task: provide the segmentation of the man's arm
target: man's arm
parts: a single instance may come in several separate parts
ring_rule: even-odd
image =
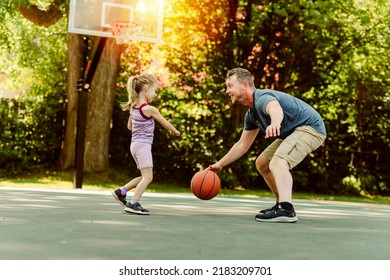
[[[266,107],[266,113],[270,116],[271,120],[271,124],[266,128],[265,134],[265,138],[274,137],[278,137],[280,134],[281,123],[282,123],[284,116],[284,114],[279,102],[275,100],[269,102]]]
[[[255,139],[259,131],[259,129],[254,129],[256,130],[243,130],[243,131],[239,140],[239,141],[234,144],[226,155],[216,163],[212,165],[208,166],[210,170],[216,172],[220,171],[222,168],[237,160],[247,152],[251,146]]]

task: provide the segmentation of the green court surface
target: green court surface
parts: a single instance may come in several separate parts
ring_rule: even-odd
[[[189,194],[165,194],[145,193],[142,199],[142,206],[152,211],[150,216],[127,214],[108,191],[24,189],[1,187],[0,192],[0,259],[5,260],[192,260],[384,260],[390,259],[390,205],[307,200],[294,200],[294,206],[300,221],[294,224],[262,223],[255,221],[254,217],[260,209],[272,206],[274,202],[270,199],[234,197],[217,197],[209,201],[202,201]]]

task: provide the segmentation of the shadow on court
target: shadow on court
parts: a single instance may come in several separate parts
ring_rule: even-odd
[[[65,191],[22,189],[0,187],[0,260],[56,260],[60,259],[75,260],[92,260],[96,259],[111,260],[133,259],[142,260],[205,260],[210,259],[227,260],[231,259],[299,260],[369,260],[390,259],[390,209],[389,205],[300,200],[295,200],[294,204],[299,220],[296,224],[257,223],[254,218],[259,210],[273,205],[273,199],[226,197],[218,197],[208,201],[201,201],[190,195],[159,194],[145,193],[141,204],[152,212],[150,216],[127,215],[108,191],[71,190]]]

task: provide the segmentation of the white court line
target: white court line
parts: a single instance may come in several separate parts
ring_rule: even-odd
[[[315,200],[293,199],[293,206],[314,207],[320,207],[321,205],[340,206],[344,206],[349,207],[354,206],[363,207],[361,206],[384,208],[386,209],[383,209],[390,212],[390,206],[385,204],[380,204],[360,202],[354,202],[319,200]],[[39,188],[24,188],[1,186],[0,190],[29,191],[44,192],[62,193],[75,194],[90,194],[107,196],[111,196],[111,190],[97,190],[75,189],[61,189]],[[227,197],[223,196],[218,196],[209,201],[232,201],[236,202],[257,203],[255,204],[264,202],[269,203],[273,203],[275,199],[268,197],[247,197],[231,196]],[[162,193],[146,192],[142,195],[145,197],[175,198],[190,199],[196,199],[191,193],[186,194],[172,193]]]

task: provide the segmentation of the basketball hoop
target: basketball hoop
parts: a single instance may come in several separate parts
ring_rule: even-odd
[[[130,38],[130,37],[136,35],[136,33],[140,31],[142,27],[138,27],[135,22],[123,21],[115,21],[111,23],[113,36],[116,38],[116,43],[119,44],[123,44],[131,39]]]

